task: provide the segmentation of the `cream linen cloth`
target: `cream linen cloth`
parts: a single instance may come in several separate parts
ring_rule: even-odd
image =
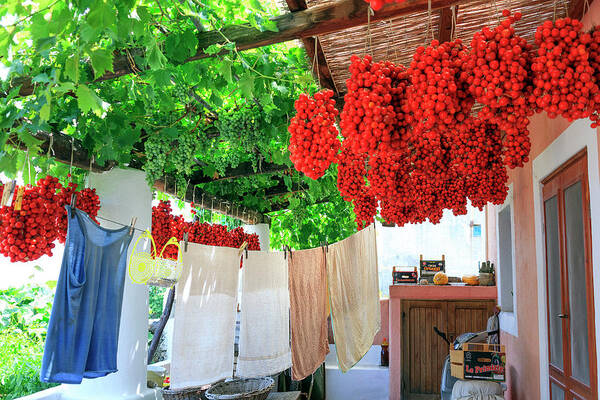
[[[240,258],[238,249],[189,243],[187,251],[183,255],[183,271],[176,288],[174,329],[171,368],[171,389],[177,389],[200,386],[213,383],[232,376],[234,359],[234,342]]]
[[[345,373],[360,360],[372,346],[375,335],[380,329],[381,320],[380,311],[377,255],[374,224],[346,239],[330,246],[327,255],[327,272],[331,309],[331,317],[339,368]]]
[[[288,271],[287,261],[283,252],[249,251],[243,261],[239,348],[239,353],[237,363],[236,376],[243,377],[256,377],[276,374],[291,367],[291,357],[289,327],[289,312]]]
[[[299,381],[310,375],[324,362],[326,355],[329,351],[328,340],[328,327],[327,323],[328,307],[325,251],[321,248],[295,251],[289,259],[289,276],[290,310],[292,337],[292,376],[294,380]]]

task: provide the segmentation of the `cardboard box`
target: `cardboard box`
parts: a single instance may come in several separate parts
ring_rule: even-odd
[[[505,369],[506,363],[505,346],[501,345],[472,343],[465,343],[462,350],[455,350],[451,347],[450,351],[451,375],[459,379],[467,380],[472,379],[476,380],[505,381]]]

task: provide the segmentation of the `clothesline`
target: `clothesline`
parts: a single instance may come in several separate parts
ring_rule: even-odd
[[[131,227],[131,224],[125,224],[97,215],[96,218],[109,222],[125,227]],[[142,229],[134,227],[133,229],[142,233],[145,232],[145,229]]]

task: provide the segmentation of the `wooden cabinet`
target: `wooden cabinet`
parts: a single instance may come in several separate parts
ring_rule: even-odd
[[[446,300],[433,301],[427,300],[402,300],[402,375],[403,399],[439,399],[442,367],[449,350],[447,344],[433,331],[434,326],[447,334],[452,341],[460,333],[471,332],[478,332],[486,329],[487,319],[494,313],[495,300],[450,301]]]

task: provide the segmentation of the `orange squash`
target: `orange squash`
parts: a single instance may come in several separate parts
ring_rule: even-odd
[[[473,275],[467,275],[462,277],[462,281],[468,285],[479,285],[479,279],[477,276]]]
[[[448,284],[448,279],[447,275],[443,272],[439,272],[435,274],[433,280],[434,284],[439,285],[444,285]]]

